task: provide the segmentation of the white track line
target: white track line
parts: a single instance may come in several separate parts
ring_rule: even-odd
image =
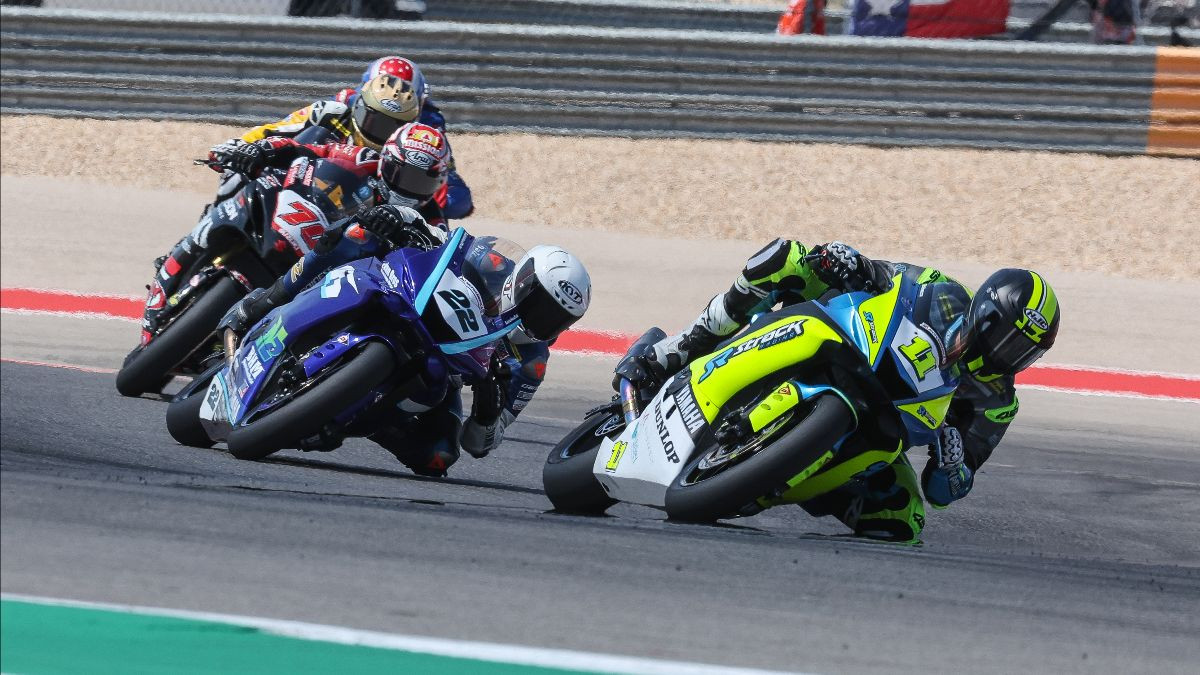
[[[304,622],[215,613],[80,601],[2,592],[0,599],[45,605],[99,610],[220,623],[253,628],[278,636],[307,640],[512,664],[587,671],[651,675],[670,675],[682,673],[701,675],[766,675],[780,672],[596,653],[406,635],[400,635]]]

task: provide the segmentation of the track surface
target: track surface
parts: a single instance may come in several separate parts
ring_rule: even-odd
[[[1189,671],[1200,659],[1200,566],[1200,461],[1187,430],[1196,405],[1059,396],[1032,391],[1023,398],[1023,421],[982,475],[972,499],[932,515],[922,548],[899,547],[847,539],[836,522],[814,520],[796,508],[780,508],[724,528],[669,524],[651,509],[621,505],[607,519],[552,515],[540,490],[540,464],[547,451],[595,397],[604,364],[581,357],[563,357],[554,380],[496,457],[459,463],[450,480],[417,479],[369,443],[355,443],[332,454],[285,453],[267,462],[238,462],[220,451],[175,446],[162,428],[163,402],[117,398],[109,375],[5,363],[0,366],[2,393],[2,587],[4,591],[316,621],[377,630],[809,671],[1092,671]]]

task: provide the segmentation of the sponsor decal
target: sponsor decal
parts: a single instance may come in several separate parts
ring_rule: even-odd
[[[283,317],[278,317],[268,330],[262,335],[256,339],[255,347],[262,362],[269,362],[274,358],[282,353],[284,349],[284,340],[289,336],[283,324]]]
[[[396,288],[401,284],[396,273],[389,263],[385,261],[380,268],[385,281],[390,288]]]
[[[927,422],[928,426],[933,427],[937,426],[936,420],[923,404],[917,408],[917,414]]]
[[[313,175],[315,170],[315,164],[309,163],[304,175],[303,184],[307,186],[311,186],[312,184]]]
[[[717,369],[727,365],[730,360],[741,354],[754,350],[762,350],[793,339],[804,334],[803,327],[808,318],[802,318],[748,340],[740,344],[728,348],[708,361],[705,365],[705,371],[696,382],[703,382]]]
[[[246,378],[247,382],[252,382],[262,375],[264,368],[256,350],[251,349],[241,361],[243,372]]]
[[[610,457],[605,466],[605,470],[608,472],[615,472],[625,451],[628,446],[628,442],[620,441],[613,445],[611,452]]]
[[[435,162],[435,157],[426,152],[410,149],[405,149],[404,154],[406,163],[421,169],[429,169]]]
[[[932,340],[931,341],[937,359],[938,367],[943,367],[946,363],[946,347],[939,333],[932,328],[928,323],[922,322],[920,326]]]
[[[868,325],[870,343],[874,344],[878,343],[878,339],[876,329],[874,317],[872,312],[864,312],[864,317]]]
[[[353,266],[344,266],[328,272],[325,279],[320,289],[320,294],[323,299],[331,298],[335,298],[340,295],[343,285],[342,281],[345,280],[349,286],[353,289],[354,293],[358,294],[357,283]]]
[[[1029,308],[1024,308],[1024,314],[1028,321],[1038,327],[1043,332],[1049,329],[1049,324],[1043,315],[1035,309]]]
[[[433,149],[439,148],[442,142],[440,135],[431,129],[418,127],[410,131],[409,140],[428,145]],[[406,146],[409,144],[406,142]]]
[[[697,432],[704,424],[705,420],[698,406],[690,387],[686,386],[674,394],[675,405],[689,433],[694,436]]]
[[[349,334],[342,334],[336,337],[337,341],[343,345],[349,345]]]
[[[399,113],[405,112],[403,106],[397,101],[393,99],[385,99],[380,101],[381,106],[392,112]]]
[[[235,218],[237,213],[237,208],[235,204],[228,200],[226,200],[220,204],[219,208],[226,218],[231,220]]]
[[[566,280],[558,280],[558,287],[569,300],[575,304],[578,305],[582,304],[584,299],[583,293],[575,286]]]
[[[669,461],[678,464],[680,460],[679,456],[675,450],[674,442],[670,440],[665,418],[662,411],[662,405],[660,404],[655,407],[654,417],[656,428],[666,456]],[[677,408],[672,400],[671,410],[667,412],[668,417]]]
[[[302,275],[304,270],[304,259],[300,258],[290,269],[289,276],[291,282],[296,283]]]

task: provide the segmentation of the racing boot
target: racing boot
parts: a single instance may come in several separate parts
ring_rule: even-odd
[[[453,394],[436,407],[411,417],[406,421],[398,425],[386,427],[367,437],[392,453],[402,464],[418,475],[443,478],[449,469],[460,457],[458,442],[461,425],[461,404]],[[460,410],[454,409],[456,401]]]
[[[812,516],[832,515],[852,529],[856,535],[867,538],[910,544],[920,544],[919,535],[925,525],[925,513],[916,474],[906,456],[902,452],[893,463],[859,480],[854,481],[838,489],[799,504]]]

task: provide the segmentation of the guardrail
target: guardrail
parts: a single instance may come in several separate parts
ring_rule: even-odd
[[[1200,152],[1200,52],[1144,48],[880,39],[791,37],[656,30],[542,27],[434,22],[384,22],[337,19],[317,20],[6,9],[0,10],[0,88],[3,113],[190,119],[246,124],[279,115],[355,81],[365,61],[378,54],[400,51],[422,64],[454,129],[485,132],[516,131],[586,135],[662,136],[841,142],[896,146],[947,146],[1084,151],[1119,154]]]

